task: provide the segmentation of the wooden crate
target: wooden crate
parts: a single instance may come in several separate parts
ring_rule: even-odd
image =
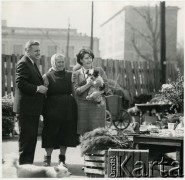
[[[95,151],[91,153],[85,154],[84,157],[84,171],[88,178],[89,177],[97,177],[95,178],[99,177],[102,178],[100,177],[105,177],[106,172],[107,168],[106,165],[107,165],[106,161],[107,151],[105,150],[101,150],[103,151]]]

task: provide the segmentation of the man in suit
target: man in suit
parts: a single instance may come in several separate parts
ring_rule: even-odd
[[[14,105],[13,109],[16,114],[19,126],[20,135],[19,136],[19,164],[32,164],[34,159],[35,149],[37,141],[39,118],[42,113],[45,95],[47,91],[47,87],[43,85],[44,83],[41,75],[35,62],[39,60],[40,56],[40,46],[39,42],[30,40],[26,43],[25,48],[25,54],[18,62],[16,68],[16,85],[15,92]]]

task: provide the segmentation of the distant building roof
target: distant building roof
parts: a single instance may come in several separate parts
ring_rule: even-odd
[[[99,26],[102,27],[103,26],[112,19],[114,18],[124,10],[125,10],[125,7],[123,8],[111,17],[102,24]]]
[[[56,34],[54,35],[59,34],[66,34],[68,30],[66,27],[66,29],[64,28],[44,28],[22,27],[11,27],[7,26],[7,22],[6,20],[2,20],[2,33],[9,32],[8,29],[11,31],[13,30],[14,33],[23,33],[23,31],[30,33],[29,32],[29,31],[33,33],[34,30],[36,34],[37,33],[41,33],[45,32],[43,33]],[[77,29],[71,29],[70,27],[70,35],[74,36],[89,37],[89,36],[84,33],[77,33]],[[94,39],[98,39],[97,37],[93,37]]]
[[[114,18],[118,15],[123,11],[127,10],[128,9],[134,8],[134,7],[138,9],[146,8],[148,6],[137,6],[139,7],[133,6],[126,6],[124,7],[120,10],[107,20],[99,26],[101,27],[104,26],[104,25]],[[181,9],[175,6],[168,6],[165,8],[169,9],[173,9],[176,10]],[[155,6],[150,6],[153,7]]]

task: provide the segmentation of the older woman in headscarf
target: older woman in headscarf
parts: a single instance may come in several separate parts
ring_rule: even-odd
[[[77,124],[77,105],[75,100],[72,94],[72,86],[71,79],[72,73],[65,70],[65,60],[64,55],[60,54],[54,54],[51,58],[51,68],[47,73],[43,75],[44,82],[48,89],[46,96],[46,100],[43,114],[44,120],[44,126],[42,134],[42,148],[45,148],[46,153],[44,157],[44,166],[50,166],[51,160],[51,156],[53,149],[60,149],[59,159],[59,163],[65,164],[65,159],[66,159],[65,155],[66,153],[67,147],[74,147],[78,145]]]

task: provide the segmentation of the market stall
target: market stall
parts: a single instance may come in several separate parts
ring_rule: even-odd
[[[133,137],[134,147],[137,149],[149,149],[150,154],[149,157],[153,152],[151,151],[156,151],[158,152],[154,154],[158,154],[158,158],[159,161],[154,160],[150,159],[152,163],[153,162],[157,162],[158,164],[156,165],[160,165],[160,163],[162,160],[163,157],[165,162],[166,160],[166,164],[164,165],[169,166],[170,164],[173,168],[173,165],[176,163],[174,162],[179,163],[179,172],[180,172],[179,176],[182,176],[183,174],[183,148],[184,138],[181,136],[172,137],[168,136],[164,137],[165,136],[153,135],[139,135]],[[165,158],[166,158],[164,154],[162,153],[172,152],[174,151],[176,154],[176,159],[169,163]],[[161,157],[159,157],[160,156],[161,154]]]
[[[163,85],[160,94],[156,95],[151,101],[143,104],[135,104],[135,106],[128,109],[127,111],[130,117],[129,125],[122,129],[117,129],[112,126],[109,128],[98,128],[86,133],[81,139],[81,151],[85,158],[84,161],[86,175],[92,177],[139,177],[139,172],[136,171],[138,167],[135,167],[138,161],[143,161],[143,158],[139,158],[142,156],[145,157],[145,164],[149,171],[149,173],[153,170],[151,164],[156,163],[158,166],[160,174],[156,175],[155,173],[151,176],[147,173],[144,175],[151,177],[173,177],[183,177],[183,154],[184,132],[184,117],[183,110],[184,106],[183,102],[184,98],[184,90],[183,79],[180,75],[176,82],[171,82],[173,83]],[[161,170],[163,163],[169,167],[168,171],[165,169]],[[112,106],[117,110],[119,110],[118,106]],[[171,157],[167,154],[172,153]],[[126,119],[122,116],[123,121]],[[124,165],[127,161],[128,165]],[[113,103],[110,103],[111,106]]]

